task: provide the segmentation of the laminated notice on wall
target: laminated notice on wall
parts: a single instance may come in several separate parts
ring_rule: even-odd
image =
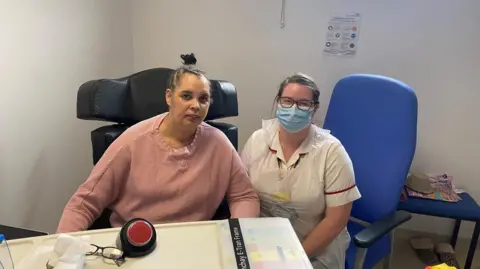
[[[355,56],[358,46],[359,31],[361,18],[359,13],[351,13],[346,15],[338,16],[333,16],[328,23],[327,28],[326,40],[324,44],[324,48],[323,50],[325,54],[341,56]]]

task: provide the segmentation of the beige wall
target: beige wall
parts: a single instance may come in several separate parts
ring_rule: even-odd
[[[241,117],[229,120],[240,127],[240,146],[260,124],[262,118],[271,116],[272,102],[277,86],[284,77],[292,72],[301,71],[314,76],[322,90],[321,105],[316,120],[321,125],[333,86],[342,76],[360,72],[381,74],[398,78],[415,88],[419,99],[419,133],[414,168],[429,172],[445,172],[453,174],[458,186],[467,190],[480,201],[480,186],[477,182],[480,145],[477,141],[480,92],[477,81],[480,74],[480,55],[476,49],[480,41],[480,2],[475,0],[454,1],[448,0],[401,1],[387,0],[287,0],[286,29],[279,28],[281,0],[202,0],[161,1],[157,0],[83,0],[8,1],[0,0],[0,133],[0,223],[54,231],[63,206],[80,183],[84,181],[91,169],[90,131],[103,123],[77,120],[75,114],[76,91],[83,81],[103,77],[116,77],[153,67],[177,67],[180,63],[179,54],[195,51],[201,67],[213,78],[230,80],[238,87]],[[362,20],[358,55],[353,58],[328,57],[321,54],[329,15],[361,11]],[[450,232],[451,222],[417,217],[405,227],[442,233]],[[461,234],[469,236],[473,226],[465,225]]]
[[[445,172],[453,174],[458,185],[471,193],[480,202],[479,166],[480,150],[478,121],[480,93],[478,81],[480,74],[480,55],[477,48],[480,43],[480,1],[472,0],[455,1],[447,0],[362,0],[287,0],[286,29],[279,28],[281,0],[245,0],[241,1],[221,0],[179,0],[173,1],[135,0],[133,7],[134,69],[139,70],[159,66],[175,67],[180,64],[179,54],[195,51],[200,65],[211,77],[230,80],[237,86],[239,94],[240,117],[231,120],[239,125],[241,146],[255,129],[260,127],[261,119],[271,116],[272,102],[277,86],[284,77],[295,71],[301,71],[314,76],[322,90],[321,107],[316,121],[322,123],[333,85],[343,76],[357,72],[374,73],[395,77],[410,85],[416,90],[419,100],[419,121],[418,146],[413,168],[429,172]],[[326,32],[326,24],[330,16],[354,11],[362,13],[358,55],[350,59],[323,56],[322,49]],[[416,218],[405,227],[442,233],[450,232],[451,223],[436,219]],[[468,225],[461,232],[469,237],[472,227]]]
[[[87,80],[108,76],[118,76],[132,73],[132,36],[130,16],[130,2],[122,0],[48,0],[38,1],[30,0],[12,1],[0,0],[0,187],[0,223],[44,230],[51,232],[55,231],[60,215],[65,204],[77,187],[88,175],[92,167],[90,140],[90,133],[99,123],[76,120],[76,95],[79,85]]]

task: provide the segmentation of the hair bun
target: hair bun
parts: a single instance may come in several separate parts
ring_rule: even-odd
[[[183,61],[183,64],[188,66],[192,65],[196,65],[197,61],[196,57],[195,57],[194,53],[190,53],[192,54],[182,54],[181,57]]]

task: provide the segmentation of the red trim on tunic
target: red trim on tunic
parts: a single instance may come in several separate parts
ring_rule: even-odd
[[[326,195],[331,195],[338,194],[344,192],[345,192],[354,188],[355,186],[356,188],[356,184],[353,185],[345,189],[337,191],[331,192],[325,192]]]

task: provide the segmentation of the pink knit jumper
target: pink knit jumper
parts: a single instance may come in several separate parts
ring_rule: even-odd
[[[226,136],[219,130],[205,123],[198,126],[193,142],[186,147],[179,149],[170,148],[164,141],[158,131],[166,113],[138,123],[131,127],[112,143],[92,171],[88,179],[78,189],[66,206],[57,229],[58,233],[86,230],[106,207],[113,211],[110,220],[113,227],[121,226],[132,218],[140,217],[156,223],[210,220],[226,194],[233,218],[254,217],[259,216],[259,201],[240,158]]]

